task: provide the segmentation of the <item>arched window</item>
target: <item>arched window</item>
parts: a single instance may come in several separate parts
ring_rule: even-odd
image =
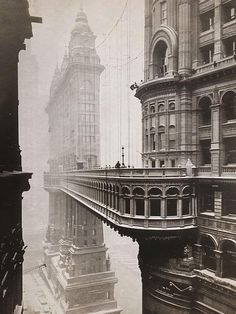
[[[175,110],[175,104],[176,103],[172,102],[170,103],[169,104],[169,111],[171,111]]]
[[[130,214],[130,190],[126,187],[122,187],[122,191],[124,202],[124,210],[125,214]]]
[[[150,108],[150,113],[153,114],[155,113],[156,109],[155,110],[155,105],[151,105]]]
[[[176,149],[176,131],[175,126],[171,125],[169,128],[169,149]]]
[[[154,77],[162,77],[166,75],[168,70],[168,48],[165,42],[166,41],[161,40],[159,41],[158,41],[154,49],[153,56],[153,73]]]
[[[158,112],[164,112],[165,109],[164,104],[160,104],[158,107]]]
[[[144,190],[142,188],[138,187],[136,187],[135,189],[134,187],[133,193],[135,202],[136,214],[137,215],[142,215],[143,217],[144,213]]]
[[[148,192],[149,197],[150,211],[150,216],[161,216],[161,199],[162,191],[160,189],[156,188],[151,188]]]
[[[200,243],[202,245],[203,251],[203,263],[204,267],[214,271],[216,270],[216,260],[214,250],[216,250],[216,247],[214,241],[208,236],[203,236]]]
[[[211,101],[209,97],[204,97],[199,101],[200,117],[200,125],[210,125],[211,123]]]
[[[232,91],[227,91],[222,98],[222,103],[223,107],[222,118],[223,122],[227,122],[228,120],[232,120],[236,119],[236,93]]]
[[[167,216],[177,216],[177,204],[179,192],[178,188],[172,187],[168,189],[166,193],[167,197]]]

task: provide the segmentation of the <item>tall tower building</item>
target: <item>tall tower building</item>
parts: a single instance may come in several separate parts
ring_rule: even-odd
[[[47,110],[49,116],[50,134],[50,168],[55,170],[58,169],[68,170],[82,168],[89,168],[98,166],[100,162],[100,155],[99,108],[99,100],[100,76],[104,68],[101,64],[95,48],[95,37],[88,24],[87,17],[81,9],[76,18],[76,24],[71,34],[71,39],[69,45],[69,51],[65,53],[61,68],[56,68],[50,90],[50,101]]]
[[[77,313],[110,313],[119,314],[121,310],[114,299],[114,286],[117,281],[114,273],[110,269],[110,261],[104,241],[102,223],[81,203],[72,195],[68,196],[62,190],[48,188],[49,196],[49,220],[45,246],[45,261],[47,265],[47,272],[44,272],[45,278],[49,284],[64,313],[70,314]],[[76,25],[72,31],[68,51],[65,55],[61,67],[56,67],[50,90],[50,100],[47,110],[49,117],[50,147],[50,173],[58,173],[78,169],[96,167],[100,164],[99,103],[100,75],[104,68],[101,64],[95,48],[95,37],[90,28],[85,14],[81,9],[76,18]]]

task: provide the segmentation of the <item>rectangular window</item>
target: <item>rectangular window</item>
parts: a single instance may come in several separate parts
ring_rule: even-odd
[[[203,64],[207,64],[213,62],[214,49],[214,45],[212,44],[210,45],[209,45],[201,49],[202,62]]]
[[[173,167],[174,169],[175,165],[175,160],[173,158],[171,161],[171,167]]]
[[[152,168],[155,168],[156,162],[157,161],[153,160],[151,162]]]
[[[159,142],[159,148],[160,150],[165,149],[165,133],[163,132],[164,133],[160,133],[158,134]]]
[[[161,24],[167,24],[167,2],[165,1],[160,4],[161,18]]]
[[[151,134],[150,137],[151,145],[151,149],[154,150],[156,149],[156,143],[155,138],[155,134]]]
[[[159,163],[160,163],[160,167],[163,167],[165,165],[165,161],[164,160],[160,160]]]

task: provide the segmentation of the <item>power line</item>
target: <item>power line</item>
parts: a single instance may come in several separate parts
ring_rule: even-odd
[[[103,45],[105,41],[109,38],[113,31],[116,27],[122,18],[125,12],[129,0],[126,0],[126,2],[123,9],[121,14],[119,18],[118,18],[116,22],[108,33],[104,40],[99,44],[94,48],[96,49]]]

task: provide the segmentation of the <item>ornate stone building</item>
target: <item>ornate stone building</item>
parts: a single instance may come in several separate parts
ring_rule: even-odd
[[[72,195],[68,195],[61,189],[45,187],[49,194],[49,221],[45,244],[45,260],[48,270],[44,272],[45,278],[49,284],[64,313],[112,313],[117,314],[121,312],[114,298],[114,286],[117,280],[110,268],[110,261],[103,237],[103,227],[101,221],[86,209],[83,203],[77,202]],[[104,69],[96,52],[95,43],[95,37],[90,28],[85,14],[81,9],[76,18],[76,24],[71,34],[68,53],[65,54],[61,68],[56,69],[51,86],[50,99],[47,110],[49,116],[50,148],[50,173],[61,173],[82,168],[89,168],[98,166],[100,161],[99,102],[100,75]]]
[[[145,81],[137,90],[136,95],[142,102],[143,126],[143,162],[145,167],[164,167],[164,169],[189,165],[197,176],[193,182],[197,198],[198,232],[196,244],[193,248],[194,264],[190,267],[199,269],[184,275],[184,271],[178,275],[178,266],[175,272],[170,259],[163,269],[153,276],[151,284],[144,274],[144,301],[145,313],[156,313],[155,301],[160,305],[160,313],[165,313],[172,308],[172,313],[190,313],[183,298],[178,303],[176,295],[183,293],[185,298],[192,294],[192,310],[197,313],[234,313],[236,304],[234,300],[236,291],[235,271],[236,261],[236,215],[236,199],[234,191],[236,182],[236,76],[236,2],[225,0],[201,0],[197,1],[183,0],[156,1],[146,0],[145,15]],[[173,206],[178,210],[178,205],[173,203],[166,210],[173,210]],[[184,290],[184,282],[189,282],[189,290]],[[190,273],[194,278],[195,284],[190,284]],[[143,273],[153,271],[151,267]],[[176,299],[171,306],[171,298]],[[181,205],[188,208],[186,204]]]

